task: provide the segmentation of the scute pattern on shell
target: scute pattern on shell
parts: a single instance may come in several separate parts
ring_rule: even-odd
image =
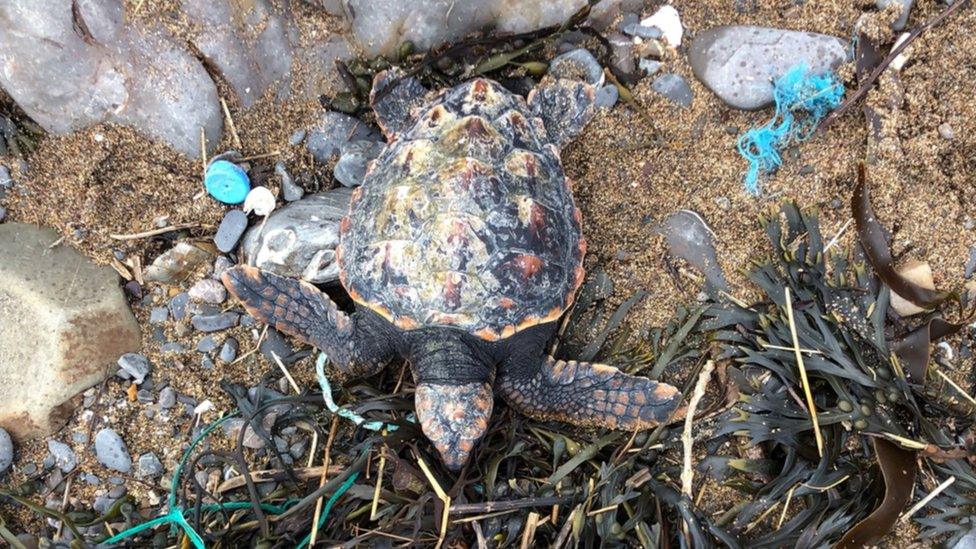
[[[486,340],[503,339],[526,327],[557,319],[570,303],[583,277],[582,259],[585,249],[579,212],[575,205],[555,146],[550,142],[540,119],[532,114],[524,99],[485,79],[475,79],[443,92],[414,114],[415,118],[370,167],[363,184],[353,196],[349,216],[343,221],[339,260],[343,285],[357,303],[367,306],[405,330],[434,325],[462,328]]]

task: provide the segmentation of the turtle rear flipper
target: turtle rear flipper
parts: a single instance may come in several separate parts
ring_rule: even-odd
[[[595,90],[592,85],[581,81],[546,76],[529,94],[527,100],[532,111],[543,120],[544,125],[551,140],[560,149],[578,135],[594,115]]]
[[[394,357],[394,346],[389,337],[372,328],[357,313],[351,316],[341,311],[331,299],[309,283],[276,275],[248,266],[237,266],[222,274],[222,281],[231,293],[241,301],[247,311],[258,320],[274,327],[280,331],[295,336],[325,352],[330,360],[344,373],[356,377],[364,377],[380,372]]]
[[[571,424],[633,431],[651,428],[665,421],[680,403],[680,393],[675,387],[642,377],[629,375],[612,366],[573,361],[559,361],[547,355],[535,368],[525,365],[501,369],[496,386],[499,392],[513,408],[526,415],[540,419],[562,421]]]
[[[401,71],[391,70],[383,70],[375,75],[370,96],[370,101],[378,123],[388,139],[392,140],[394,135],[404,130],[411,119],[411,111],[424,102],[424,98],[428,91],[414,76],[402,76]]]

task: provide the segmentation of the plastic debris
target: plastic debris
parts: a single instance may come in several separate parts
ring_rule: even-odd
[[[839,106],[845,92],[844,86],[832,72],[816,75],[811,74],[807,66],[801,64],[793,67],[775,82],[774,93],[775,113],[772,119],[763,126],[749,130],[739,137],[737,149],[751,163],[744,180],[747,191],[758,195],[758,180],[760,172],[767,174],[776,170],[782,163],[781,151],[792,144],[805,141],[812,135],[820,121],[832,110]]]
[[[208,193],[217,200],[225,204],[235,205],[244,202],[251,188],[250,182],[246,172],[234,163],[224,160],[216,160],[207,167],[204,184]]]
[[[253,188],[246,196],[243,207],[245,213],[253,213],[259,216],[266,217],[275,209],[276,203],[276,198],[268,187],[259,186]]]

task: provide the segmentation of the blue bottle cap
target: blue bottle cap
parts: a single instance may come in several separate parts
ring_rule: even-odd
[[[225,160],[217,160],[208,166],[205,176],[205,188],[210,195],[222,203],[233,205],[243,203],[251,187],[249,179],[245,171],[235,164]]]

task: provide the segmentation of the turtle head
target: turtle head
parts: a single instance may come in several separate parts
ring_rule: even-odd
[[[422,382],[416,387],[415,400],[417,416],[425,435],[437,449],[447,467],[454,471],[461,469],[467,462],[475,445],[486,432],[493,407],[493,394],[490,384],[486,382],[477,382],[461,384],[454,384]]]

